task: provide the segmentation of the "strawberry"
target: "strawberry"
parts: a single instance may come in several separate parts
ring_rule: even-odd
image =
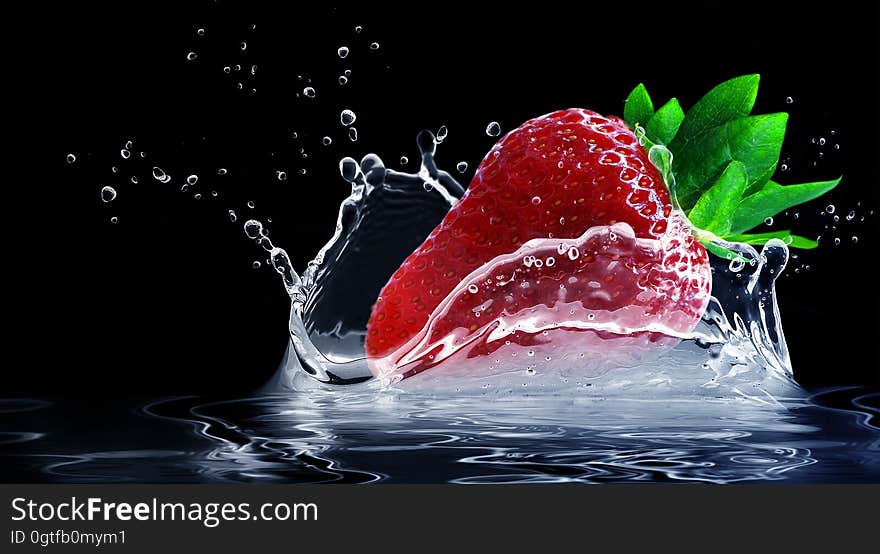
[[[379,377],[406,377],[452,359],[459,370],[471,371],[471,365],[492,366],[508,355],[541,356],[558,364],[599,370],[636,363],[694,331],[710,299],[711,271],[705,245],[715,252],[725,254],[724,237],[761,244],[774,236],[742,234],[742,225],[755,219],[752,213],[738,216],[735,209],[766,189],[767,182],[791,192],[798,187],[813,187],[800,196],[816,193],[816,184],[782,187],[767,180],[750,182],[752,166],[765,160],[723,158],[738,146],[729,142],[713,146],[719,153],[706,162],[686,149],[724,125],[766,116],[735,114],[727,119],[722,106],[749,92],[743,81],[757,76],[748,76],[719,85],[692,108],[687,120],[674,98],[656,113],[641,84],[628,99],[624,115],[631,126],[645,122],[641,143],[624,120],[581,109],[560,110],[528,121],[501,139],[482,161],[464,197],[448,213],[441,223],[392,275],[373,307],[364,342],[370,368]],[[667,185],[645,148],[663,141],[691,170],[675,173],[689,214],[704,225],[695,230],[684,212],[674,208]],[[748,208],[762,213],[779,207],[758,198]],[[810,241],[787,234],[789,244],[811,248]],[[729,139],[731,130],[724,128],[718,134]],[[721,175],[713,184],[705,176]]]

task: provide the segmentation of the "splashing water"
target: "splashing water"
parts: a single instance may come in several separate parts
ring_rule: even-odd
[[[737,397],[775,404],[777,398],[798,397],[801,391],[794,381],[773,287],[788,261],[788,249],[782,241],[772,240],[759,252],[745,244],[724,244],[737,256],[732,260],[712,257],[713,287],[711,302],[696,330],[684,336],[661,322],[645,323],[632,314],[590,312],[562,295],[553,310],[568,313],[565,323],[542,324],[539,316],[508,313],[480,323],[486,330],[476,335],[503,342],[505,333],[522,328],[545,335],[546,343],[527,347],[507,343],[490,355],[467,359],[467,348],[445,344],[435,360],[436,346],[423,341],[431,324],[409,343],[403,356],[433,365],[444,360],[444,367],[403,380],[393,364],[380,379],[373,379],[365,358],[363,342],[372,304],[393,271],[420,244],[464,194],[464,189],[448,172],[438,169],[434,159],[438,140],[430,131],[422,131],[416,138],[422,161],[416,174],[387,169],[379,156],[370,153],[359,162],[347,157],[340,162],[341,177],[351,185],[351,193],[340,206],[335,233],[300,276],[293,269],[285,252],[273,244],[258,221],[245,222],[245,233],[267,251],[291,298],[289,351],[272,385],[276,389],[313,390],[332,385],[366,383],[348,390],[388,388],[436,392],[448,390],[507,395],[570,391],[591,395]],[[636,238],[625,223],[593,228],[577,239],[541,239],[527,243],[516,252],[492,260],[466,279],[447,299],[471,292],[473,282],[503,274],[505,265],[528,263],[567,264],[601,241],[615,241],[615,248],[652,248],[661,252],[664,245]],[[628,343],[621,355],[596,366],[588,354],[604,340],[593,333],[577,333],[577,340],[567,340],[565,328],[614,333],[618,341]],[[670,160],[658,155],[651,160],[666,165],[660,170],[667,174]],[[647,341],[650,334],[661,339]]]

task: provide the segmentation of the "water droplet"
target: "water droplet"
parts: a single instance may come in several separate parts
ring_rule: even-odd
[[[846,217],[846,220],[850,221],[855,218],[856,215],[854,210],[853,210],[849,212]]]
[[[528,368],[526,371],[527,374],[531,376],[536,374],[536,370],[533,368]]]
[[[75,162],[76,161],[76,157],[74,154],[70,153],[68,155],[67,153],[66,159],[67,163],[71,164]]]
[[[196,185],[196,184],[198,180],[198,176],[194,174],[190,175],[186,178],[186,183],[191,186]]]
[[[352,124],[356,121],[356,114],[352,110],[348,109],[344,109],[340,114],[340,120],[343,126],[348,126]]]
[[[195,200],[200,200],[202,197],[201,193],[197,193],[193,195]]]
[[[239,64],[235,64],[233,68],[236,72],[240,71],[242,66]]]
[[[578,258],[579,256],[579,250],[578,248],[573,246],[574,247],[572,247],[568,249],[567,254],[570,260],[574,260]]]
[[[186,59],[189,61],[193,61],[196,60],[198,56],[197,55],[195,52],[191,51],[186,55]]]
[[[780,167],[781,171],[785,172],[788,171],[789,167],[788,165],[783,163]]]
[[[824,145],[826,144],[826,140],[824,137],[820,137],[818,141],[819,146],[820,145]]]
[[[462,173],[466,172],[468,168],[468,166],[467,162],[462,161],[458,163],[456,167],[459,172]]]
[[[118,173],[118,167],[116,166],[111,166],[111,170],[113,174]]]
[[[136,176],[131,176],[130,180],[132,184],[137,184],[138,182],[138,177]]]
[[[828,204],[830,205],[826,206],[825,211],[829,214],[831,214],[835,212],[835,206],[832,204]]]
[[[363,29],[364,28],[360,25],[358,25],[354,27],[355,34],[356,33],[361,33]]]
[[[834,150],[838,150],[840,149],[840,145],[836,143],[833,146]]]
[[[101,198],[103,202],[108,203],[112,201],[116,198],[117,194],[116,190],[110,186],[104,186],[101,190]]]
[[[218,192],[216,190],[212,190],[211,192],[211,196],[213,197],[217,197],[218,196]]]
[[[302,168],[298,170],[298,173],[301,175],[305,175],[307,174],[307,170],[304,168]]]
[[[858,243],[858,237],[853,235],[851,239],[853,243]]]
[[[358,137],[358,132],[356,128],[354,127],[350,127],[348,133],[349,138],[352,142],[357,141]]]
[[[261,267],[261,263],[258,261],[254,261],[252,264],[252,268],[254,269],[258,269]]]
[[[474,284],[470,284],[468,287],[468,292],[472,294],[476,294],[478,291],[478,287]]]
[[[228,215],[231,222],[236,222],[238,217],[237,216],[236,212],[234,210],[230,209],[229,211],[228,209]]]
[[[833,221],[835,222],[839,222],[839,218],[840,219],[838,215],[834,215],[833,217]]]
[[[793,99],[791,96],[787,96],[785,100],[786,104],[792,104],[794,100]]]
[[[531,203],[534,205],[538,205],[540,204],[542,200],[540,196],[535,196],[531,199]]]
[[[342,46],[338,48],[337,52],[338,56],[342,59],[346,58],[349,53],[349,48],[345,46]]]
[[[205,29],[203,28],[198,28],[196,32],[198,36],[204,36],[205,34]]]
[[[252,239],[257,239],[263,236],[263,227],[262,223],[256,220],[252,219],[245,222],[243,227],[246,235],[247,236]]]
[[[409,160],[408,159],[406,156],[401,156],[400,159],[400,165],[407,165]]]
[[[501,127],[499,123],[495,121],[491,121],[487,126],[485,131],[488,136],[494,137],[499,136],[501,131]]]
[[[239,82],[235,84],[238,90],[243,90],[243,83]]]
[[[441,143],[447,138],[448,134],[448,130],[447,126],[443,125],[439,129],[436,135],[436,142]]]
[[[167,176],[167,174],[160,168],[155,165],[152,169],[153,178],[160,182],[164,182]]]
[[[774,222],[774,221],[773,217],[766,217],[764,221],[765,225],[772,226]]]
[[[306,87],[303,89],[303,93],[306,97],[310,98],[314,98],[316,96],[316,92],[314,88],[312,87]]]
[[[231,67],[229,66],[224,66],[223,71],[224,73],[229,74],[231,73]]]
[[[327,136],[324,136],[322,140],[322,144],[326,146],[330,145],[332,142],[332,141],[331,137]]]
[[[553,257],[548,257],[546,260],[546,266],[548,267],[552,267],[554,264],[555,266],[555,258]]]
[[[378,42],[372,42],[369,47],[371,51],[372,50],[378,50],[380,46]]]
[[[240,49],[243,51],[247,49],[247,45],[246,41],[242,41],[240,44]]]
[[[338,81],[340,85],[346,85],[348,81],[348,79],[346,76],[342,75],[338,77]]]
[[[247,203],[247,207],[251,209],[254,209],[255,207],[255,203],[252,201],[248,201]]]
[[[131,154],[129,150],[125,149],[122,149],[120,152],[121,157],[124,159],[129,159]]]
[[[276,177],[279,181],[283,181],[287,179],[287,175],[286,172],[282,171],[276,171]]]
[[[535,353],[533,350],[528,350],[527,352],[527,356],[532,357],[536,354]]]
[[[346,69],[343,73],[345,77],[350,77],[352,72],[351,71],[350,69]]]
[[[219,176],[223,176],[227,174],[227,170],[224,168],[220,168],[216,171]]]
[[[839,245],[841,241],[840,238],[836,237],[835,237],[833,241],[835,246]]]
[[[118,218],[117,216],[113,216],[110,218],[110,222],[113,224],[117,224],[118,222]]]

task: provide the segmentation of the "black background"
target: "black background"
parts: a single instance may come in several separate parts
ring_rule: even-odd
[[[223,0],[191,2],[68,3],[6,19],[11,44],[6,72],[8,136],[14,144],[5,166],[6,264],[13,281],[6,287],[8,361],[2,376],[2,392],[137,395],[155,393],[245,391],[264,383],[273,373],[286,346],[288,305],[276,274],[250,265],[264,256],[227,217],[229,208],[246,217],[272,218],[271,236],[290,252],[300,270],[332,233],[338,204],[349,192],[336,167],[341,156],[378,152],[392,168],[404,153],[414,169],[416,132],[446,124],[451,133],[438,152],[439,165],[451,170],[460,159],[470,164],[464,183],[494,140],[483,131],[490,120],[500,121],[505,132],[530,117],[562,107],[578,106],[619,115],[625,95],[642,80],[658,103],[676,95],[686,108],[717,82],[746,73],[763,74],[756,112],[790,111],[789,131],[783,153],[792,169],[776,176],[783,184],[845,176],[837,191],[804,207],[794,229],[808,236],[825,235],[822,246],[796,260],[778,286],[783,320],[798,379],[812,385],[878,382],[878,302],[876,276],[868,266],[878,257],[876,216],[858,220],[878,205],[878,6],[835,2],[816,8],[797,3],[706,2],[675,5],[592,2],[513,8],[416,4],[403,8],[334,8],[324,3],[287,3],[271,10]],[[838,208],[840,246],[834,247],[823,227],[832,217],[818,215],[831,202]],[[342,107],[355,110],[360,139],[352,144],[337,119]],[[99,189],[112,184],[120,194],[110,205],[100,202]],[[149,175],[155,164],[173,176],[172,184],[160,184]],[[189,193],[178,192],[185,175],[199,174],[199,185]],[[126,140],[134,140],[134,158],[124,161],[118,154]],[[315,99],[296,97],[309,84],[318,91]],[[353,73],[344,88],[335,81],[346,67]],[[345,61],[335,55],[340,44],[352,49]],[[226,75],[221,68],[237,64],[243,69]],[[859,214],[852,223],[843,218],[851,208]],[[330,148],[320,145],[324,134],[334,138]],[[287,181],[276,180],[277,170],[287,171]],[[824,149],[810,141],[825,136]]]

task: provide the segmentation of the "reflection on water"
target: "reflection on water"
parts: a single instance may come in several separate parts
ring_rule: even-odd
[[[132,406],[17,399],[0,400],[0,458],[6,481],[117,482],[430,482],[489,483],[679,481],[722,483],[785,480],[796,482],[880,482],[880,392],[857,388],[820,392],[807,401],[790,401],[782,407],[740,400],[671,400],[657,401],[536,396],[502,399],[435,397],[364,390],[356,394],[275,395],[233,399],[179,398],[145,402]]]

